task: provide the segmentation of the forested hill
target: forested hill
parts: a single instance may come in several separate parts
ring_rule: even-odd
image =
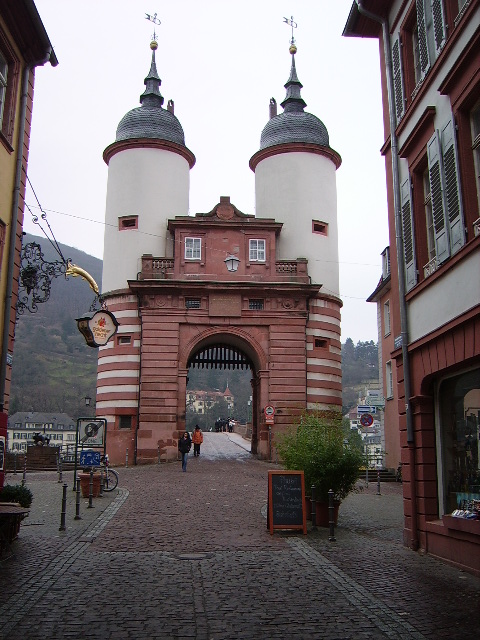
[[[347,338],[346,342],[342,346],[342,375],[343,393],[342,397],[343,409],[344,414],[350,409],[357,405],[359,396],[365,396],[367,388],[377,389],[379,385],[378,350],[378,344],[372,341],[362,342],[360,341],[355,345],[351,339]]]
[[[74,418],[85,413],[84,397],[88,395],[95,398],[97,350],[87,346],[84,339],[77,329],[76,319],[87,314],[96,296],[86,281],[79,277],[69,277],[59,276],[52,281],[50,299],[39,306],[36,313],[25,312],[18,316],[13,357],[10,415],[17,411],[65,412]],[[90,273],[97,283],[101,285],[102,261],[75,248],[59,244],[63,256]],[[52,262],[61,258],[46,238],[26,234],[23,239],[23,247],[33,241],[40,245],[45,261]]]

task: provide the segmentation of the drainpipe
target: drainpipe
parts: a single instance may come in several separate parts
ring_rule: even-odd
[[[138,440],[138,436],[140,416],[140,397],[141,387],[142,365],[142,355],[143,333],[143,327],[140,296],[141,295],[137,294],[137,300],[138,316],[140,320],[140,358],[139,362],[138,385],[137,410],[136,426],[135,431],[134,458],[134,465],[137,465]]]
[[[411,388],[408,346],[408,324],[407,307],[405,298],[406,290],[403,263],[404,249],[402,231],[398,144],[396,133],[396,121],[394,103],[392,59],[391,53],[389,29],[387,20],[363,8],[363,0],[355,0],[359,12],[366,17],[382,25],[386,72],[391,146],[396,244],[400,315],[402,346],[407,435],[407,440],[409,456],[409,465],[411,472],[411,501],[412,537],[409,546],[416,551],[418,544],[416,494],[415,471],[415,442],[410,400],[411,394]]]
[[[25,121],[28,96],[28,88],[30,73],[36,67],[51,61],[52,67],[58,64],[52,48],[47,47],[44,58],[26,65],[24,69],[22,83],[22,90],[20,98],[19,127],[17,145],[17,155],[11,219],[10,226],[9,243],[7,285],[4,303],[3,331],[2,336],[2,349],[0,365],[0,411],[4,411],[4,404],[6,383],[7,357],[9,341],[10,320],[13,291],[16,237],[18,218],[18,209],[20,197],[22,173],[23,147],[25,132]]]

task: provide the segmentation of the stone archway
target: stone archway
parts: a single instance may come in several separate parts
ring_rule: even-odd
[[[237,328],[229,331],[215,329],[206,331],[190,341],[181,352],[179,360],[179,372],[178,415],[182,418],[178,423],[179,430],[185,429],[186,405],[186,394],[189,368],[197,366],[204,368],[213,367],[223,369],[250,369],[252,376],[251,382],[252,392],[252,422],[251,453],[258,454],[259,426],[261,412],[262,382],[265,387],[264,396],[267,392],[268,376],[260,374],[265,373],[266,357],[260,346],[251,336],[245,336],[241,330]],[[184,382],[180,383],[182,377]]]

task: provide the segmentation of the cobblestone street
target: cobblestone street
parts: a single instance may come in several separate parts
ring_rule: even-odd
[[[34,640],[74,638],[110,639],[193,638],[201,640],[252,639],[442,638],[467,640],[477,638],[480,615],[480,580],[428,557],[410,551],[403,546],[401,485],[384,483],[378,496],[376,482],[360,488],[341,504],[335,542],[328,542],[328,529],[309,530],[308,535],[278,532],[271,536],[266,527],[267,473],[275,466],[252,458],[235,435],[206,433],[200,458],[189,457],[187,473],[182,473],[180,463],[118,469],[121,488],[94,501],[95,509],[86,509],[87,501],[82,498],[82,520],[74,522],[75,504],[71,472],[64,474],[68,488],[67,531],[59,532],[62,486],[53,472],[28,475],[27,484],[35,494],[32,510],[9,554],[0,560],[0,637],[5,640]],[[7,483],[21,482],[21,476],[8,477]]]

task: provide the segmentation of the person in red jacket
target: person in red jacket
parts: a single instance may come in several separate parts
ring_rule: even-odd
[[[194,447],[194,455],[195,457],[200,456],[200,446],[203,442],[203,434],[198,425],[196,425],[192,435],[192,440]]]

